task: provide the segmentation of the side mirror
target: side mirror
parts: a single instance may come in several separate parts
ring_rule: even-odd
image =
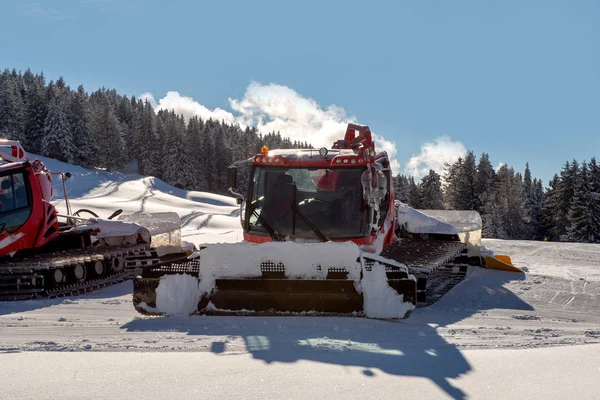
[[[233,189],[237,188],[237,167],[235,166],[230,166],[228,167],[227,176],[227,185],[228,189]]]

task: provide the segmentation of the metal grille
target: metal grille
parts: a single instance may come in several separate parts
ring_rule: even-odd
[[[200,259],[195,259],[180,263],[175,263],[167,265],[158,266],[154,267],[148,267],[144,270],[143,277],[149,278],[155,276],[159,277],[166,274],[180,274],[184,273],[198,277],[200,268]]]
[[[275,273],[280,274],[285,274],[285,264],[281,262],[265,261],[260,264],[261,274],[271,274]],[[320,272],[326,269],[329,274],[347,274],[348,272],[346,268],[340,267],[325,267],[318,264],[315,268],[316,271]]]
[[[261,266],[260,264],[262,274],[263,273],[274,272],[279,272],[284,273],[285,271],[285,265],[281,262],[277,262],[277,263],[270,261],[264,261],[266,262],[261,262]]]

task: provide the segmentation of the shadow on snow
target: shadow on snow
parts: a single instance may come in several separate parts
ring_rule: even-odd
[[[243,337],[247,350],[254,358],[268,364],[291,363],[301,360],[307,360],[343,366],[353,366],[361,368],[365,376],[373,377],[377,375],[377,370],[392,375],[428,378],[453,398],[463,398],[467,395],[460,389],[452,385],[449,380],[468,373],[471,367],[458,348],[439,335],[434,326],[448,326],[484,309],[503,308],[519,310],[534,309],[502,286],[510,280],[524,279],[523,275],[476,269],[474,273],[433,306],[415,311],[409,319],[398,321],[386,321],[346,317],[277,317],[219,316],[140,318],[123,325],[122,329],[133,332],[146,331],[180,331],[190,335],[213,336],[218,337],[211,345],[211,351],[217,354],[227,355],[227,341],[224,337]]]

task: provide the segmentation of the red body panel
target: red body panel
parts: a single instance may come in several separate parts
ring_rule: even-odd
[[[0,256],[8,255],[20,250],[35,248],[43,246],[54,239],[59,236],[59,232],[58,221],[55,208],[49,201],[53,194],[53,190],[52,181],[50,173],[40,161],[36,160],[32,163],[26,162],[12,164],[11,166],[3,171],[24,170],[25,179],[29,189],[31,205],[31,213],[27,221],[15,232],[9,235],[3,230],[4,235],[0,237],[0,240],[6,241],[0,249]]]

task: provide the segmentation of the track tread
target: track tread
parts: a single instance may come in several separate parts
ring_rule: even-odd
[[[18,284],[27,288],[21,293],[16,289],[11,290],[4,295],[0,289],[0,301],[30,300],[37,298],[55,298],[82,295],[109,286],[124,282],[133,278],[141,272],[143,267],[160,262],[159,258],[155,251],[147,244],[139,244],[126,247],[109,246],[103,247],[91,247],[84,249],[70,250],[58,253],[53,253],[35,256],[25,259],[0,263],[0,283],[16,280],[17,275],[23,275],[32,280],[43,278],[43,273],[53,269],[62,268],[67,268],[99,260],[105,262],[115,258],[124,258],[125,265],[123,271],[110,273],[106,276],[49,289],[46,285],[36,293],[29,293],[32,287],[22,283]]]

